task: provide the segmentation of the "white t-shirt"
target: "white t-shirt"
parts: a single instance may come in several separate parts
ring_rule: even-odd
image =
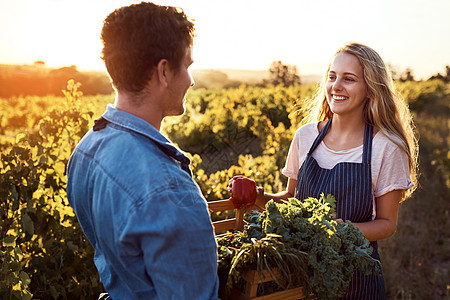
[[[405,190],[411,188],[413,184],[410,179],[409,163],[407,154],[380,131],[373,137],[372,144],[371,170],[372,174],[372,188],[374,199],[394,190]],[[317,122],[304,125],[297,130],[292,141],[285,166],[282,171],[283,175],[297,180],[298,172],[319,132]],[[351,162],[362,163],[363,145],[358,146],[350,149],[337,151],[331,149],[322,141],[313,152],[312,156],[317,162],[320,167],[326,169],[332,169],[337,163],[344,162]],[[374,203],[374,210],[373,217],[375,217],[375,200]]]

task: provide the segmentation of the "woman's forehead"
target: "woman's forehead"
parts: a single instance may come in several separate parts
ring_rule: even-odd
[[[354,73],[358,75],[362,75],[363,73],[363,69],[359,60],[355,55],[349,53],[343,52],[339,52],[335,57],[330,67],[330,71],[332,71],[338,73],[342,73],[349,72]]]

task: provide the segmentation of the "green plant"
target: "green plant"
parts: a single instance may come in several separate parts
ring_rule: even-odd
[[[9,299],[49,298],[80,299],[101,291],[97,273],[92,261],[93,251],[80,228],[73,211],[67,203],[65,170],[70,154],[79,140],[87,131],[91,122],[92,113],[81,110],[79,104],[82,94],[78,89],[81,84],[70,81],[65,91],[66,105],[63,109],[55,109],[39,121],[37,127],[17,135],[14,143],[10,143],[2,153],[0,180],[0,222],[2,247],[0,254],[1,265],[0,276],[0,290],[2,295],[8,295]]]

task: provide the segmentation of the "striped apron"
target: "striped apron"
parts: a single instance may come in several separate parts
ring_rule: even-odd
[[[373,129],[371,124],[366,124],[365,128],[362,163],[344,162],[339,163],[331,169],[324,169],[319,166],[316,160],[312,157],[312,153],[321,142],[325,136],[331,124],[331,119],[330,119],[315,140],[309,151],[305,160],[299,170],[295,194],[295,198],[301,200],[310,197],[319,198],[321,193],[328,194],[332,194],[336,200],[336,207],[337,217],[346,220],[350,220],[354,223],[372,221],[373,203],[372,187],[371,164],[371,158]],[[351,282],[347,290],[340,299],[371,300],[386,299],[386,294],[383,277],[379,277],[375,275],[364,276],[358,269],[354,274]],[[372,256],[373,258],[380,259],[377,249],[377,242],[370,242],[374,250]]]

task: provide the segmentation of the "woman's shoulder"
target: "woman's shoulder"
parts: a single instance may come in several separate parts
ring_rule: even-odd
[[[316,135],[319,133],[318,126],[320,122],[311,122],[313,123],[308,123],[301,126],[297,129],[296,134],[296,135],[303,136],[309,136],[312,134]]]
[[[373,148],[378,150],[378,152],[382,152],[380,150],[385,153],[390,154],[401,149],[400,145],[402,144],[402,140],[398,137],[394,135],[384,131],[380,130],[375,130],[373,141]]]

